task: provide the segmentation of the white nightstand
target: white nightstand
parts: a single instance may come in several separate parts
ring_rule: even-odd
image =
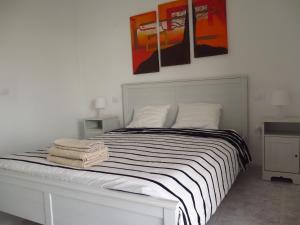
[[[264,120],[263,125],[263,179],[267,180],[271,180],[272,177],[279,177],[292,179],[295,184],[300,184],[300,162],[299,158],[300,152],[300,118],[292,118],[276,119],[268,118]]]
[[[120,128],[120,123],[118,117],[114,116],[103,116],[105,117],[95,118],[91,118],[85,119],[83,120],[84,132],[84,138],[89,138],[104,134],[104,133]]]

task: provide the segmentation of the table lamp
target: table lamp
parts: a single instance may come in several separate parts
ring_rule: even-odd
[[[106,101],[104,97],[98,97],[95,102],[95,107],[97,111],[97,117],[100,117],[101,110],[105,108],[106,104]]]
[[[271,105],[277,107],[277,115],[279,118],[283,118],[285,117],[284,110],[283,112],[284,106],[285,106],[289,105],[290,101],[289,94],[284,90],[274,90],[271,97]]]

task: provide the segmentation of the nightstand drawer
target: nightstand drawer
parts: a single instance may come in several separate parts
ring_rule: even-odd
[[[272,171],[291,173],[299,173],[299,157],[300,139],[297,137],[283,137],[269,136],[265,136],[265,170]]]
[[[96,118],[84,119],[83,122],[84,134],[84,138],[90,138],[98,136],[115,129],[119,129],[120,127],[120,123],[118,117],[114,116],[107,116],[105,117],[100,118]]]

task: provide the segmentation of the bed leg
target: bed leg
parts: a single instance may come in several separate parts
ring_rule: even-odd
[[[43,225],[55,225],[53,224],[53,220],[52,203],[52,198],[51,193],[45,192],[44,195],[44,203],[45,219],[45,224]]]
[[[164,225],[176,225],[176,219],[175,210],[169,209],[164,209]]]

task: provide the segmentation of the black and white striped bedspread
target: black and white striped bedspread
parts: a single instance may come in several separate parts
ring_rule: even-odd
[[[109,148],[110,158],[100,166],[87,169],[77,169],[59,165],[46,161],[46,150],[41,150],[6,156],[0,158],[0,168],[17,171],[43,177],[62,180],[70,182],[87,184],[93,186],[169,199],[178,200],[178,224],[193,225],[204,225],[214,213],[235,180],[240,170],[244,169],[251,160],[246,144],[238,134],[233,131],[226,130],[172,129],[121,129],[96,138],[103,140]]]

